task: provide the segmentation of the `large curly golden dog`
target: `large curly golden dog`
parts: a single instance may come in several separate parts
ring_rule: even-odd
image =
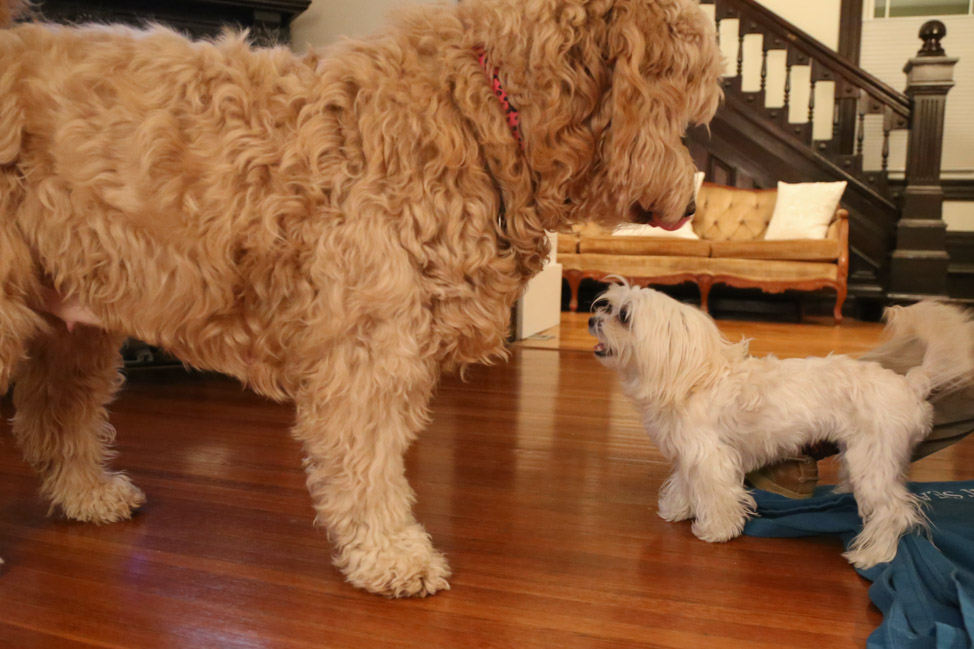
[[[286,49],[250,49],[242,35],[196,43],[164,28],[9,26],[15,3],[0,2],[0,118],[0,391],[15,381],[14,433],[28,460],[41,472],[44,494],[71,519],[106,522],[127,518],[144,496],[124,475],[106,470],[113,434],[104,409],[119,384],[117,347],[127,334],[167,348],[193,366],[228,373],[264,395],[296,402],[295,437],[304,444],[309,490],[336,549],[335,563],[355,586],[391,596],[425,595],[448,587],[449,568],[411,512],[412,492],[404,476],[403,453],[428,419],[428,401],[439,373],[503,355],[511,304],[549,253],[544,230],[563,230],[581,219],[679,222],[691,201],[693,164],[680,140],[689,122],[709,122],[719,102],[720,63],[713,25],[692,0],[466,0],[456,5],[424,5],[402,12],[390,28],[375,37],[298,57]],[[525,146],[516,141],[474,51],[484,48],[520,114]],[[81,313],[94,326],[70,331],[45,313]]]

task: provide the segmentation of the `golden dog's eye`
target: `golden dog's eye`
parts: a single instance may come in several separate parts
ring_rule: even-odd
[[[621,324],[628,326],[630,321],[630,313],[628,305],[622,307],[618,314],[618,318]]]

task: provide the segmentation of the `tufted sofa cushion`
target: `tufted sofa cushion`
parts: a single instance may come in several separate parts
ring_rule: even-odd
[[[777,193],[775,189],[763,190],[749,190],[704,183],[697,198],[697,210],[694,220],[694,229],[701,238],[712,242],[729,241],[751,241],[763,239],[766,230],[774,211]]]
[[[711,246],[710,242],[694,239],[643,237],[622,237],[610,236],[595,236],[581,238],[579,245],[579,252],[583,254],[592,253],[630,255],[648,255],[691,256],[708,257],[711,253]]]
[[[834,261],[838,259],[841,253],[841,245],[837,239],[822,239],[820,240],[722,241],[711,243],[711,256],[717,258],[734,258],[756,260],[824,261]]]
[[[683,275],[731,276],[756,282],[778,281],[785,282],[811,281],[823,279],[833,281],[838,278],[838,267],[835,263],[721,258],[584,254],[578,254],[560,260],[564,269],[581,271],[597,269],[606,273],[629,277],[669,277]]]
[[[582,279],[618,275],[644,285],[695,282],[700,288],[701,308],[706,311],[711,287],[715,284],[757,288],[770,293],[790,289],[806,291],[832,287],[837,294],[833,314],[836,323],[841,322],[843,304],[847,294],[849,224],[847,211],[840,208],[834,213],[825,239],[766,240],[765,235],[776,205],[777,190],[734,189],[705,182],[697,196],[697,211],[691,226],[700,239],[679,239],[650,236],[616,236],[594,223],[577,226],[577,253],[559,256],[571,295],[568,307],[573,311],[578,308],[578,290]]]
[[[696,239],[643,236],[614,236],[611,230],[594,223],[588,223],[581,227],[578,252],[584,254],[652,255],[679,256],[695,256],[706,257],[710,256],[710,243]]]
[[[576,231],[569,233],[559,233],[557,239],[557,252],[561,254],[574,254],[578,252],[579,237]]]

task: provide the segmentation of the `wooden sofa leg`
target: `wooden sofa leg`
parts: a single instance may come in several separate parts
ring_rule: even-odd
[[[835,325],[840,325],[843,319],[842,312],[842,307],[847,296],[847,286],[843,285],[836,286],[837,293],[835,306],[833,313]]]
[[[711,278],[706,276],[697,278],[696,282],[700,291],[700,307],[703,312],[709,314],[709,294],[713,283]]]
[[[578,292],[581,280],[581,273],[575,270],[567,270],[569,271],[564,271],[563,276],[566,280],[569,286],[570,292],[570,296],[569,311],[573,313],[578,311]]]

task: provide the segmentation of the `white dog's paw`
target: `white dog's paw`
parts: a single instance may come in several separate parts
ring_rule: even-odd
[[[110,523],[130,519],[133,511],[145,502],[145,494],[132,483],[127,475],[116,473],[103,475],[94,483],[79,484],[75,483],[61,495],[55,498],[52,504],[60,508],[67,518],[81,522]]]
[[[833,488],[833,493],[838,494],[848,493],[852,493],[853,489],[850,483],[846,480],[842,480],[836,484]]]
[[[449,588],[448,578],[451,572],[445,557],[433,548],[429,537],[418,524],[392,538],[381,539],[384,543],[380,546],[359,545],[343,548],[335,558],[335,564],[345,574],[348,581],[355,586],[374,593],[396,598],[411,597],[424,597]]]
[[[678,522],[688,520],[692,518],[693,514],[691,506],[687,502],[674,498],[661,498],[658,504],[657,514],[663,519],[670,522]]]
[[[738,537],[742,533],[746,518],[744,515],[733,519],[729,518],[720,520],[712,520],[704,522],[699,518],[694,522],[691,528],[694,535],[701,540],[708,542],[715,543],[725,542],[731,539]]]
[[[870,546],[866,546],[843,553],[843,557],[856,568],[864,570],[872,567],[881,563],[885,563],[894,560],[896,553],[896,545],[883,547],[879,545],[874,545]]]
[[[900,529],[883,529],[867,523],[861,533],[851,542],[849,550],[842,555],[855,567],[861,569],[868,569],[880,563],[885,563],[893,560],[897,552],[900,536],[906,528]]]

